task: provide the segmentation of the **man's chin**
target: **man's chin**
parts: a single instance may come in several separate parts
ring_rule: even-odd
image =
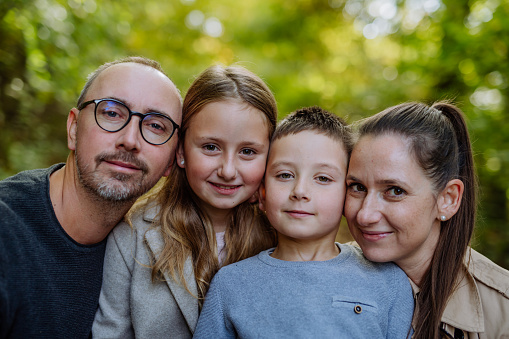
[[[125,202],[135,200],[139,197],[144,194],[146,190],[143,187],[140,183],[125,182],[125,181],[120,182],[112,178],[105,182],[100,183],[95,190],[97,195],[105,200],[113,202]]]

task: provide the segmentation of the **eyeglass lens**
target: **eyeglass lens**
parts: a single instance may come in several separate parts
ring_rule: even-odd
[[[105,100],[98,103],[95,112],[97,122],[101,128],[111,132],[115,132],[121,130],[126,124],[130,116],[130,110],[124,105],[115,101]],[[160,144],[166,142],[172,135],[174,131],[174,126],[171,120],[163,115],[149,114],[143,117],[141,128],[141,132],[146,141],[155,144]]]

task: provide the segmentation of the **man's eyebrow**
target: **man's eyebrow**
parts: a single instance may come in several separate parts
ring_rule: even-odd
[[[110,96],[108,98],[110,99],[114,99],[121,102],[125,105],[132,111],[134,111],[132,108],[132,103],[128,101],[130,100],[122,99],[114,96]],[[156,113],[164,115],[171,118],[169,114],[167,112],[163,112],[157,109],[149,108],[143,112],[139,112],[142,113],[146,114],[149,113]]]

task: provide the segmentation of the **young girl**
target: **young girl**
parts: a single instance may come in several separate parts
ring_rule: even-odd
[[[275,238],[263,215],[252,202],[264,174],[270,139],[275,128],[278,110],[272,93],[260,78],[243,68],[213,66],[204,71],[192,84],[184,100],[182,125],[179,132],[179,147],[176,158],[177,163],[161,188],[150,195],[130,212],[127,218],[133,227],[121,222],[108,238],[100,302],[93,327],[93,337],[189,338],[193,335],[201,305],[212,278],[220,267],[254,255],[267,248],[274,246]]]

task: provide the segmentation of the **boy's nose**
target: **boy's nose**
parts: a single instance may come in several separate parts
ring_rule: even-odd
[[[304,180],[298,179],[296,181],[291,194],[292,194],[291,198],[297,200],[310,200],[310,196],[307,187],[307,185]]]

